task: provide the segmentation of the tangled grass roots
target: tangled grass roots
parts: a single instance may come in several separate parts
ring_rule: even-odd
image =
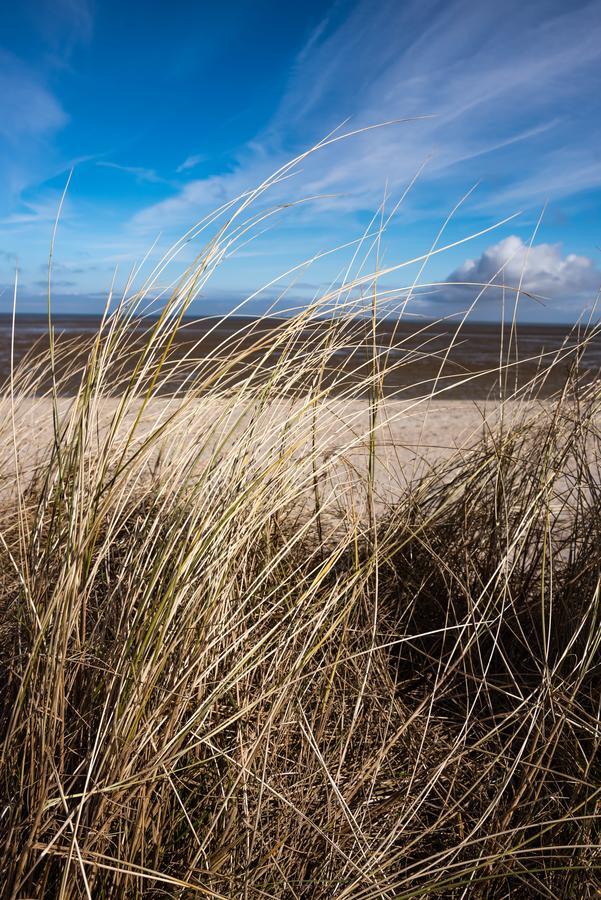
[[[594,897],[599,893],[600,591],[599,385],[572,383],[561,396],[512,421],[501,418],[478,443],[409,484],[395,507],[383,516],[373,502],[379,367],[370,383],[369,464],[362,479],[368,519],[347,514],[333,528],[314,413],[325,361],[337,357],[334,324],[310,363],[302,353],[303,316],[271,337],[282,348],[277,367],[254,384],[224,388],[202,363],[193,389],[158,409],[148,432],[141,430],[141,412],[155,395],[172,333],[155,325],[122,383],[110,382],[101,338],[90,349],[75,398],[60,408],[56,384],[51,393],[53,436],[34,475],[22,472],[2,516],[1,742],[3,895],[10,898],[145,897],[309,898],[478,897]],[[287,418],[270,419],[273,401],[301,382],[313,384]],[[120,360],[127,356],[126,329],[110,320],[107,341]],[[31,370],[11,383],[9,399],[33,385]],[[98,425],[107,402],[108,422]]]

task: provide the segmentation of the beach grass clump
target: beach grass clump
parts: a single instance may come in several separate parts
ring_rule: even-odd
[[[108,311],[88,345],[57,338],[17,369],[4,390],[0,439],[5,476],[0,487],[0,749],[2,894],[8,898],[209,897],[234,898],[595,897],[600,889],[601,722],[599,383],[574,367],[560,394],[536,402],[546,369],[511,394],[513,363],[500,359],[501,397],[473,440],[441,462],[415,465],[389,503],[378,488],[385,426],[408,410],[386,387],[392,370],[403,365],[402,340],[383,348],[377,341],[377,317],[391,309],[378,297],[377,272],[362,275],[271,324],[246,320],[206,350],[207,337],[183,353],[176,344],[192,301],[245,226],[234,217],[148,318],[157,275]],[[444,358],[436,351],[436,376],[409,405],[421,416],[445,390]],[[565,353],[576,363],[591,331]]]
[[[593,388],[571,397],[567,392],[534,416],[505,429],[502,422],[454,466],[445,465],[417,486],[389,518],[386,546],[392,548],[382,574],[393,620],[402,638],[392,651],[399,690],[423,718],[421,761],[422,794],[411,814],[417,819],[427,809],[422,835],[431,856],[418,855],[413,869],[417,883],[437,870],[448,892],[470,873],[470,890],[493,896],[575,896],[592,894],[598,860],[600,763],[599,746],[601,611],[599,603],[599,388]]]

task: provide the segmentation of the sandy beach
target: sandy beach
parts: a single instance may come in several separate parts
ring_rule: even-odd
[[[175,398],[154,398],[145,406],[133,401],[119,418],[120,401],[114,398],[96,401],[85,442],[90,461],[98,457],[117,418],[119,422],[112,440],[115,455],[127,444],[130,452],[151,440],[146,462],[148,471],[153,470],[158,458],[167,475],[171,464],[181,473],[188,457],[190,466],[201,470],[218,450],[222,457],[240,453],[251,422],[254,428],[253,455],[264,458],[265,467],[283,451],[294,459],[297,477],[302,478],[303,462],[312,460],[312,447],[318,447],[318,476],[329,505],[364,511],[364,497],[370,446],[375,444],[374,496],[380,512],[392,506],[410,484],[444,461],[466,458],[485,433],[497,427],[502,415],[509,426],[524,417],[545,417],[547,404],[539,401],[498,403],[473,400],[383,400],[378,404],[373,434],[371,424],[372,409],[367,401],[327,399],[319,403],[272,401],[264,408],[245,402],[227,402],[211,397],[182,401]],[[14,489],[15,459],[19,463],[20,479],[26,481],[46,462],[53,437],[53,404],[49,398],[20,397],[4,399],[0,405],[2,466],[4,491]],[[74,412],[73,398],[59,398],[56,406],[61,429],[68,428]]]

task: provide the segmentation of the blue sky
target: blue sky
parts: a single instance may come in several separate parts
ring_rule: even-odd
[[[317,197],[274,218],[273,226],[224,264],[194,307],[199,312],[221,311],[305,259],[359,237],[386,193],[390,210],[418,171],[419,175],[390,224],[381,246],[381,261],[388,266],[427,252],[449,212],[473,188],[445,228],[442,244],[459,241],[516,212],[520,216],[500,228],[434,257],[420,276],[423,282],[489,280],[502,267],[507,284],[520,278],[528,244],[544,207],[544,215],[528,257],[526,286],[546,298],[544,306],[526,300],[523,317],[569,321],[594,300],[601,283],[601,3],[380,1],[286,4],[271,2],[115,2],[111,0],[27,0],[1,6],[0,19],[0,309],[8,309],[16,259],[20,268],[20,310],[43,311],[45,269],[54,216],[70,169],[74,169],[59,230],[54,281],[56,312],[97,312],[117,266],[117,286],[158,237],[149,262],[209,210],[253,187],[275,169],[347,121],[346,130],[395,119],[412,119],[336,143],[310,157],[294,177],[275,187],[263,204]],[[347,248],[298,273],[291,295],[303,299],[337,277],[352,251]],[[457,286],[426,291],[414,301],[416,313],[441,316],[469,303],[470,290]],[[480,318],[498,316],[499,291],[480,303]],[[410,283],[417,272],[409,267],[389,277],[391,288]],[[195,251],[188,245],[176,264],[182,268]],[[269,292],[250,307],[253,312],[269,299]]]

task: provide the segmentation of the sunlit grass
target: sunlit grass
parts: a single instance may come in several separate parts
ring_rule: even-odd
[[[582,376],[577,361],[596,331],[590,327],[514,392],[510,354],[499,360],[499,397],[470,444],[437,462],[412,463],[392,503],[378,495],[378,478],[389,462],[391,425],[410,413],[422,415],[445,393],[445,357],[435,356],[436,377],[404,405],[384,388],[394,369],[403,365],[402,337],[380,348],[376,325],[382,314],[400,315],[413,288],[380,291],[376,239],[364,235],[343,283],[265,329],[260,320],[243,324],[206,353],[202,341],[183,356],[173,350],[191,303],[223,258],[267,214],[246,211],[255,194],[220,212],[227,219],[183,277],[163,295],[157,287],[172,250],[139,289],[132,281],[87,346],[61,339],[17,368],[3,396],[2,457],[5,468],[1,514],[2,803],[0,825],[5,897],[393,898],[418,896],[593,897],[599,893],[601,542],[598,382]],[[553,364],[574,362],[563,392],[533,403]],[[428,356],[429,329],[424,325],[422,354]],[[32,420],[41,428],[31,447]]]

